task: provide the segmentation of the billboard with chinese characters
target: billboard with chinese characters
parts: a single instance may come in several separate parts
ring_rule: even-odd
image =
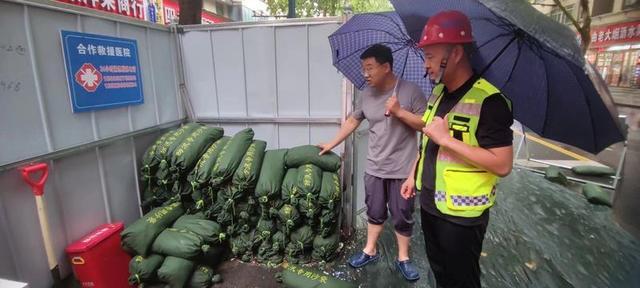
[[[61,33],[62,45],[72,110],[74,113],[95,110],[112,108],[143,103],[143,94],[141,73],[138,57],[137,43],[135,40],[83,33],[62,30]]]
[[[634,22],[621,23],[612,25],[595,27],[591,28],[591,47],[594,48],[607,47],[616,44],[640,42],[640,21],[636,21]]]
[[[148,19],[147,15],[148,11],[146,11],[147,5],[144,0],[58,0],[59,2],[63,2],[79,6],[87,7],[91,9],[98,10],[121,15],[143,20]]]

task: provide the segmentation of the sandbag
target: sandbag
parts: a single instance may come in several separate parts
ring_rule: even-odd
[[[339,251],[340,245],[340,233],[336,230],[333,234],[325,238],[324,236],[318,235],[314,238],[312,256],[313,260],[330,262],[336,257]]]
[[[310,249],[312,246],[314,238],[314,234],[312,228],[309,226],[302,226],[291,234],[290,241],[286,248],[286,252],[288,261],[293,263],[297,263],[303,260],[305,255],[305,251]]]
[[[232,181],[235,188],[241,191],[246,191],[255,188],[261,169],[267,143],[264,141],[258,140],[254,140],[249,147],[242,159],[238,168],[235,172]]]
[[[550,166],[546,168],[545,173],[545,178],[552,182],[565,186],[568,185],[568,180],[558,167],[552,166]]]
[[[282,280],[285,287],[292,288],[356,288],[357,286],[349,282],[335,278],[335,277],[328,275],[314,269],[308,268],[303,268],[289,263],[285,263],[281,266],[284,268],[282,275]]]
[[[271,239],[272,235],[275,234],[275,226],[272,220],[268,218],[262,217],[258,222],[256,229],[253,236],[252,242],[254,248],[259,246],[263,242]]]
[[[166,185],[170,181],[166,178],[169,174],[170,162],[170,158],[173,154],[175,150],[186,137],[191,133],[197,129],[203,126],[203,125],[195,123],[189,123],[176,130],[171,136],[167,138],[165,142],[156,150],[156,157],[159,162],[158,168],[156,174],[157,181],[158,185]]]
[[[164,256],[153,254],[146,258],[139,255],[132,258],[129,263],[129,271],[130,275],[128,279],[129,284],[133,285],[137,285],[150,282],[155,281],[157,277],[157,271],[164,261]]]
[[[319,147],[311,145],[304,145],[292,148],[291,148],[286,158],[286,164],[288,168],[295,168],[307,164],[312,164],[319,167],[323,170],[333,172],[337,172],[341,166],[341,160],[339,156],[330,151],[320,156],[319,154],[321,150]]]
[[[225,240],[225,236],[220,225],[214,221],[206,220],[203,213],[200,213],[192,215],[185,215],[177,219],[172,228],[178,229],[187,230],[192,232],[200,236],[203,240],[205,244],[219,244]]]
[[[320,192],[322,184],[322,171],[319,167],[312,164],[306,164],[299,167],[297,178],[297,184],[300,189],[302,197],[312,197],[316,199]]]
[[[217,222],[222,225],[225,226],[231,225],[234,221],[237,215],[236,209],[240,201],[243,196],[241,191],[235,189],[235,187],[228,186],[219,192],[221,196],[222,206],[222,210],[218,213]]]
[[[194,190],[200,188],[207,183],[210,182],[213,171],[213,167],[217,160],[220,153],[224,147],[231,138],[226,136],[212,143],[205,152],[200,158],[194,168],[187,177]]]
[[[605,191],[595,184],[587,183],[582,186],[582,192],[588,201],[590,203],[598,205],[603,205],[611,207],[612,205],[611,198],[608,192]]]
[[[338,174],[329,172],[323,172],[322,177],[322,184],[321,191],[319,197],[319,204],[324,208],[329,209],[333,209],[335,206],[340,205],[341,195],[341,188],[340,179]]]
[[[171,288],[184,288],[188,283],[195,268],[194,262],[181,258],[170,256],[166,257],[164,262],[157,272],[159,280],[167,284]]]
[[[224,132],[223,128],[203,126],[195,130],[181,142],[170,158],[170,162],[171,166],[169,170],[173,177],[177,178],[178,175],[185,174],[185,175],[191,171],[204,152],[208,149],[211,144],[223,137]]]
[[[323,237],[328,237],[332,232],[336,230],[339,214],[339,207],[335,207],[333,210],[323,209],[320,214],[319,221],[318,230],[318,234]]]
[[[286,173],[283,181],[282,188],[282,200],[286,203],[296,206],[301,196],[300,190],[297,185],[297,181],[298,169],[296,168],[289,168]]]
[[[200,255],[205,251],[209,249],[209,245],[204,244],[203,238],[196,234],[187,230],[181,229],[167,228],[157,237],[152,246],[152,251],[157,254],[167,255],[191,260]]]
[[[240,233],[239,235],[231,239],[230,243],[231,249],[232,254],[237,258],[244,262],[250,262],[252,257],[252,250],[253,244],[251,240],[251,235],[248,233]]]
[[[211,184],[213,187],[217,187],[230,180],[236,170],[239,166],[242,159],[253,140],[254,132],[251,128],[247,128],[237,133],[229,140],[220,153],[213,168],[213,174],[211,178]]]
[[[177,202],[166,206],[157,208],[151,211],[125,229],[121,234],[121,243],[123,248],[131,254],[145,256],[147,256],[152,244],[158,235],[168,227],[170,227],[177,218],[184,214],[184,211],[181,203]]]
[[[213,270],[209,267],[201,265],[198,266],[193,273],[189,282],[189,288],[209,288],[212,284],[212,279],[215,274]]]
[[[317,221],[317,216],[322,209],[318,206],[318,202],[310,195],[312,194],[307,194],[307,196],[300,200],[298,204],[298,208],[299,212],[303,215],[306,221],[306,225],[312,225]]]
[[[282,184],[286,171],[285,166],[285,159],[288,149],[279,149],[277,150],[270,150],[266,151],[260,172],[260,174],[255,191],[255,195],[258,199],[260,203],[267,203],[270,198],[274,198],[274,194],[280,196]]]
[[[573,172],[579,175],[596,176],[615,176],[616,173],[615,170],[609,167],[603,166],[598,166],[583,165],[579,166],[576,166],[571,169]]]
[[[145,185],[145,189],[151,189],[152,182],[155,177],[155,173],[157,172],[157,168],[160,162],[156,155],[158,149],[166,140],[168,138],[175,133],[175,130],[170,130],[157,139],[145,152],[142,159],[141,166],[141,180]]]
[[[218,244],[217,246],[213,246],[209,247],[210,248],[203,252],[203,254],[195,258],[194,262],[202,265],[212,267],[216,267],[225,260],[224,254],[225,254],[227,248],[226,245],[222,245]]]
[[[284,232],[287,235],[289,235],[291,230],[297,227],[300,222],[300,215],[295,207],[289,204],[285,204],[279,209],[278,216],[281,226],[280,230]]]

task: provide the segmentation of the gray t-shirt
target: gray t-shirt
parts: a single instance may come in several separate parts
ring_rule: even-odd
[[[388,117],[384,116],[386,102],[393,92],[393,88],[389,91],[379,91],[371,87],[366,87],[356,100],[356,106],[351,115],[358,120],[368,119],[369,125],[369,137],[366,173],[373,176],[389,179],[403,179],[408,177],[413,163],[417,156],[417,131],[406,125],[400,120],[392,116]],[[409,81],[400,80],[397,87],[397,97],[401,107],[410,112],[422,116],[426,108],[427,101],[420,87]]]

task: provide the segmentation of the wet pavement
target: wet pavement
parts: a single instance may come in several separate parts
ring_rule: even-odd
[[[610,208],[589,204],[582,195],[577,192],[579,186],[563,187],[547,181],[539,175],[516,168],[513,173],[499,184],[498,204],[492,209],[490,224],[486,235],[481,262],[483,287],[640,287],[640,242],[615,223]],[[414,283],[407,283],[395,269],[393,263],[396,252],[395,240],[391,227],[386,228],[379,242],[383,256],[382,260],[358,270],[353,269],[344,264],[349,255],[359,250],[364,240],[364,231],[359,231],[354,242],[346,246],[341,258],[334,263],[327,265],[326,270],[340,278],[353,281],[363,287],[435,287],[435,281],[430,272],[424,249],[423,237],[416,223],[412,249],[413,260],[419,268],[422,278]]]

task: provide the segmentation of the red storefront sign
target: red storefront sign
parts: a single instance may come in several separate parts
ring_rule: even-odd
[[[164,14],[165,24],[170,24],[172,19],[179,17],[180,7],[177,1],[169,0],[164,0],[163,2],[164,10]],[[207,12],[203,10],[201,14],[201,24],[210,24],[217,23],[226,22],[227,20],[221,17],[213,15],[212,13]]]
[[[85,7],[93,9],[126,16],[142,20],[146,19],[144,0],[57,0],[60,2],[68,3],[73,5]]]
[[[635,42],[640,42],[640,21],[633,22],[630,22],[598,27],[591,27],[591,47],[594,48],[607,47],[616,44]]]

